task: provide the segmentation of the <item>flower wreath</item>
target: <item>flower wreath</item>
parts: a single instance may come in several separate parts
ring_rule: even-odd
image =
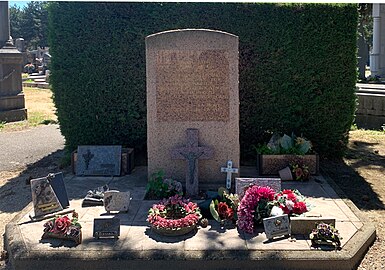
[[[273,202],[275,193],[274,190],[269,187],[264,187],[253,185],[246,190],[245,194],[240,203],[237,214],[238,216],[237,224],[240,229],[248,233],[254,233],[254,223],[261,222],[262,218],[268,217],[270,213],[269,209],[273,206],[272,203]]]
[[[175,195],[167,199],[162,200],[159,204],[154,204],[152,208],[149,209],[147,221],[155,228],[174,229],[178,229],[184,227],[188,227],[197,225],[201,217],[200,209],[196,203],[191,202],[187,199],[182,198],[180,195]]]

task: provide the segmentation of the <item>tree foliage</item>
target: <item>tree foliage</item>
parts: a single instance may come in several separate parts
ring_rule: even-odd
[[[50,3],[37,1],[33,1],[28,3],[23,9],[21,9],[15,5],[10,7],[10,20],[11,36],[14,38],[24,38],[29,49],[35,49],[39,46],[40,47],[44,47],[48,46],[48,11],[47,7]]]
[[[340,155],[347,141],[348,132],[353,120],[355,108],[357,14],[357,4],[282,4],[228,3],[116,3],[56,2],[49,6],[50,18],[51,81],[59,121],[68,146],[71,150],[82,144],[120,144],[132,147],[146,145],[146,83],[145,36],[170,29],[201,28],[225,31],[239,36],[240,142],[242,155],[251,152],[252,146],[265,141],[275,131],[290,134],[294,132],[311,140],[316,151],[324,155]]]

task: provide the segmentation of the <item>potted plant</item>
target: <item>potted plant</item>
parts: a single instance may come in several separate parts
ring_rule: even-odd
[[[322,223],[318,224],[317,224],[315,229],[311,232],[310,236],[309,236],[311,240],[313,246],[318,246],[322,245],[333,246],[337,249],[341,247],[341,243],[340,240],[342,239],[337,229],[334,228],[331,224]]]
[[[171,196],[178,195],[183,195],[183,188],[182,184],[178,181],[169,178],[165,178],[164,176],[164,172],[163,171],[159,171],[152,174],[149,181],[148,182],[146,188],[146,198],[152,200],[156,199],[158,200],[171,197]]]
[[[237,194],[228,194],[226,188],[220,188],[218,192],[218,197],[212,200],[210,204],[210,212],[213,218],[221,224],[222,230],[227,222],[231,225],[235,224],[237,217],[237,210],[239,203],[239,199]]]
[[[196,228],[199,221],[201,217],[200,209],[196,203],[192,202],[187,199],[183,198],[179,195],[175,195],[163,200],[157,204],[155,204],[149,209],[147,221],[151,224],[153,231],[159,234],[167,236],[175,236],[187,234]]]
[[[258,161],[259,173],[262,175],[278,175],[280,170],[284,169],[286,167],[290,167],[290,164],[306,164],[308,170],[310,174],[318,174],[319,170],[319,159],[317,154],[312,152],[312,145],[310,141],[303,137],[297,137],[293,132],[291,136],[285,134],[282,136],[274,134],[268,143],[255,148],[258,153]]]

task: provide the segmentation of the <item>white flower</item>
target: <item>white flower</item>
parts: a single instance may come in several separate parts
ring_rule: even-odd
[[[283,210],[279,207],[275,206],[274,205],[271,211],[271,216],[277,216],[282,215],[284,214]]]

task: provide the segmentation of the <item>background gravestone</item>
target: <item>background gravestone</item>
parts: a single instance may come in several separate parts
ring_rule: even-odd
[[[239,104],[238,81],[238,37],[228,33],[218,31],[198,29],[187,29],[162,32],[148,36],[146,40],[147,92],[147,133],[148,155],[148,171],[150,175],[160,169],[164,169],[166,175],[179,180],[186,179],[186,160],[171,160],[170,150],[179,147],[183,147],[186,143],[186,129],[193,128],[199,130],[199,146],[211,146],[215,152],[211,159],[199,161],[199,180],[201,184],[225,184],[226,178],[221,172],[220,168],[229,160],[233,160],[235,166],[239,166]]]
[[[106,146],[89,146],[78,146],[76,165],[76,175],[85,176],[85,175],[94,176],[119,176],[121,169],[121,155],[122,147],[110,145]]]

